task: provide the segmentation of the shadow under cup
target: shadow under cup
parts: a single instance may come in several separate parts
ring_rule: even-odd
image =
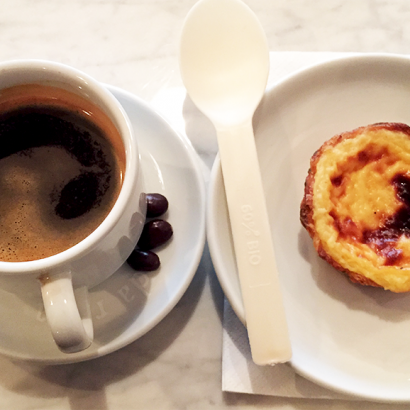
[[[24,296],[24,289],[31,295],[40,291],[44,284],[61,281],[61,276],[69,284],[68,288],[90,288],[104,281],[120,267],[135,247],[145,222],[146,204],[138,149],[131,123],[122,107],[110,92],[86,74],[61,64],[37,60],[0,63],[0,142],[3,148],[0,154],[0,286]],[[64,324],[64,331],[70,333],[70,326]],[[58,312],[59,321],[64,320]]]

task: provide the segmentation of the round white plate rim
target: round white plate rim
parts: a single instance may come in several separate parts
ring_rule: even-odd
[[[119,101],[123,98],[131,101],[133,105],[146,111],[154,121],[167,129],[168,136],[175,140],[183,151],[190,163],[190,170],[195,176],[195,180],[198,197],[198,201],[201,205],[201,209],[198,209],[198,219],[192,229],[196,231],[195,236],[199,238],[189,256],[190,262],[179,288],[163,305],[151,320],[145,321],[144,325],[137,329],[129,331],[134,322],[132,322],[127,330],[127,337],[118,337],[95,350],[90,353],[86,350],[75,354],[68,355],[62,354],[58,358],[52,357],[34,357],[29,354],[15,351],[5,350],[0,347],[0,353],[13,359],[28,361],[46,365],[66,364],[79,362],[89,360],[109,354],[122,348],[135,341],[156,326],[175,306],[186,291],[192,280],[200,263],[206,239],[205,228],[205,220],[206,198],[205,182],[203,174],[199,164],[199,159],[196,152],[187,137],[178,132],[166,121],[162,115],[146,102],[137,96],[125,90],[108,84],[103,84]],[[166,271],[166,267],[160,268]],[[171,203],[170,207],[176,204]],[[104,283],[98,286],[103,287]]]
[[[215,215],[217,211],[218,195],[222,185],[222,176],[219,155],[215,161],[211,174],[208,192],[208,203],[206,219],[207,221],[207,237],[210,253],[219,281],[224,292],[238,318],[245,324],[245,313],[241,297],[239,293],[233,293],[232,281],[230,275],[226,273],[226,268],[232,268],[232,265],[227,266],[226,259],[226,255],[221,254],[218,230],[221,228],[215,222],[216,220]],[[341,63],[358,63],[371,60],[404,63],[410,66],[410,59],[406,56],[394,54],[376,53],[370,53],[366,54],[357,54],[345,56],[341,55],[324,62],[313,64],[290,74],[267,88],[266,94],[274,92],[282,87],[286,87],[290,84],[304,76],[308,76],[318,70],[327,70]],[[410,392],[403,392],[399,398],[393,395],[385,394],[387,391],[375,391],[374,394],[368,391],[362,392],[355,389],[350,389],[345,386],[339,386],[333,382],[329,382],[325,377],[317,377],[304,369],[299,367],[298,362],[292,360],[291,364],[297,372],[309,379],[321,385],[336,391],[357,397],[383,402],[406,402],[410,401]]]

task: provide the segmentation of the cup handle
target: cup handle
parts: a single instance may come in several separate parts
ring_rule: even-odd
[[[86,287],[78,288],[74,292],[72,282],[72,276],[70,272],[65,272],[51,276],[45,275],[40,278],[41,290],[46,317],[54,339],[60,350],[65,353],[74,353],[85,349],[91,345],[93,338],[93,327],[90,308],[88,300],[88,291]]]

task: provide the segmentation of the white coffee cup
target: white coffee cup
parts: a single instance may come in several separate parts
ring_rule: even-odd
[[[70,248],[54,255],[42,259],[20,262],[8,262],[0,261],[0,276],[3,283],[17,284],[20,289],[33,289],[33,282],[37,283],[38,292],[42,294],[46,316],[54,339],[61,351],[68,353],[84,350],[91,345],[93,338],[93,329],[88,300],[88,289],[99,284],[110,276],[123,264],[134,248],[140,235],[145,221],[146,203],[143,180],[137,143],[132,126],[123,108],[111,93],[101,84],[84,73],[62,64],[39,60],[18,60],[0,63],[0,93],[7,88],[27,84],[52,85],[69,91],[99,107],[111,120],[121,136],[125,151],[125,170],[121,190],[113,207],[101,224],[89,236]]]

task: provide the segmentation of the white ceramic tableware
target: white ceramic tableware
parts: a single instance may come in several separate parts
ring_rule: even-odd
[[[251,10],[239,0],[202,0],[195,5],[186,18],[181,35],[180,48],[180,68],[183,81],[191,98],[200,110],[209,117],[217,130],[219,153],[221,160],[225,190],[229,211],[230,224],[235,250],[235,256],[246,314],[246,320],[253,361],[260,365],[271,365],[290,360],[291,349],[277,270],[268,217],[253,134],[252,121],[253,114],[263,95],[266,85],[269,69],[269,53],[267,41],[261,25]]]
[[[42,292],[46,315],[54,340],[62,351],[69,353],[85,349],[93,342],[93,328],[87,296],[87,291],[108,278],[122,265],[135,246],[141,232],[145,218],[146,205],[137,142],[128,117],[119,103],[105,87],[87,75],[77,70],[61,64],[38,60],[20,60],[0,64],[0,90],[20,85],[33,84],[50,85],[70,91],[91,104],[99,107],[110,119],[121,135],[126,157],[125,172],[120,193],[112,209],[98,228],[82,241],[67,250],[43,259],[24,262],[0,262],[0,275],[3,285],[9,292],[26,290],[27,296],[33,292]]]
[[[161,217],[172,225],[174,232],[172,239],[164,246],[155,250],[161,261],[161,267],[155,272],[137,272],[125,263],[109,278],[89,291],[89,302],[94,328],[94,340],[90,347],[77,353],[65,354],[58,349],[51,335],[45,318],[43,305],[37,285],[29,295],[21,290],[12,293],[7,291],[0,276],[0,327],[0,353],[11,358],[44,364],[73,363],[100,357],[122,348],[145,334],[160,322],[174,307],[185,292],[196,272],[202,255],[205,241],[205,184],[198,156],[187,137],[179,134],[146,102],[127,91],[106,85],[107,89],[116,97],[126,112],[138,137],[138,148],[147,192],[157,192],[166,196],[169,202],[169,211]],[[127,356],[135,350],[137,360],[138,344],[118,356],[121,361],[122,354]],[[8,316],[13,316],[14,322],[9,321]],[[203,277],[203,269],[198,273]]]
[[[314,249],[311,239],[300,223],[299,214],[310,157],[327,140],[337,134],[364,125],[379,122],[402,122],[410,124],[410,59],[404,56],[367,54],[341,58],[305,69],[292,75],[269,88],[254,117],[256,142],[278,263],[293,350],[291,364],[300,374],[326,387],[367,399],[381,401],[410,401],[409,379],[410,359],[408,348],[410,344],[410,293],[396,294],[384,290],[355,285],[320,258]],[[239,281],[235,263],[220,166],[217,160],[211,177],[208,217],[208,239],[215,268],[222,286],[233,308],[241,320],[245,323],[245,310],[241,298]]]

